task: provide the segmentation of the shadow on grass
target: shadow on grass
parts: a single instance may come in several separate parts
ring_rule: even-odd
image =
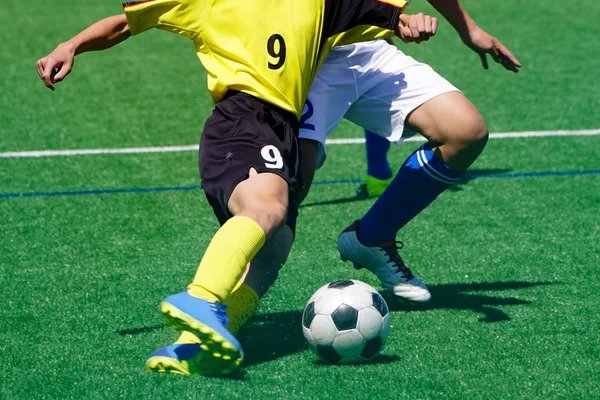
[[[461,191],[463,187],[473,180],[483,176],[506,173],[512,171],[508,169],[480,169],[476,170],[470,170],[454,185],[449,188],[450,191]],[[299,208],[305,207],[329,205],[342,204],[366,200],[370,199],[366,191],[366,187],[364,183],[362,183],[357,190],[356,195],[348,197],[316,202],[306,203],[301,204]]]
[[[539,286],[556,284],[556,282],[533,282],[512,281],[508,282],[489,282],[457,284],[457,283],[434,285],[429,286],[432,297],[428,303],[413,303],[402,301],[386,292],[381,292],[391,311],[414,311],[440,309],[470,310],[483,315],[478,321],[491,323],[510,320],[509,315],[493,306],[516,305],[524,305],[531,304],[531,301],[522,300],[512,297],[498,297],[468,293],[476,291],[494,291],[524,289]]]
[[[510,169],[472,169],[474,170],[469,170],[460,178],[458,182],[449,188],[450,191],[461,191],[465,185],[466,185],[471,181],[481,177],[498,174],[502,174],[507,173],[511,171]]]
[[[158,325],[155,325],[143,327],[117,330],[118,334],[123,336],[130,335],[134,335],[142,333],[146,333],[158,330],[165,328],[166,325],[162,324]]]
[[[305,342],[301,327],[302,310],[293,310],[289,311],[265,314],[260,314],[253,316],[249,322],[240,332],[240,339],[244,345],[244,349],[246,357],[244,365],[249,366],[274,360],[303,350],[308,348]]]
[[[511,281],[507,282],[457,283],[434,285],[429,287],[433,297],[428,303],[420,304],[403,302],[387,293],[383,293],[391,312],[404,311],[416,311],[440,309],[450,309],[472,311],[483,315],[478,321],[490,323],[510,320],[509,316],[494,306],[517,305],[529,305],[532,301],[522,300],[512,297],[500,297],[468,293],[476,291],[495,291],[524,289],[539,286],[555,284],[554,282],[534,282]],[[301,328],[302,310],[293,310],[279,313],[262,314],[254,316],[243,330],[241,335],[246,353],[246,360],[245,365],[249,366],[274,360],[307,349]],[[397,356],[381,355],[374,359],[373,363],[382,363],[394,362],[398,360]]]
[[[490,295],[474,294],[470,292],[486,291],[518,290],[540,286],[558,284],[554,282],[537,282],[510,281],[506,282],[453,283],[428,286],[433,298],[427,303],[422,304],[403,302],[385,292],[384,296],[391,312],[405,311],[405,312],[441,309],[448,309],[470,311],[484,315],[478,320],[482,322],[491,323],[511,320],[509,316],[494,306],[519,305],[527,305],[533,302],[512,297],[497,297]],[[246,357],[244,364],[245,367],[275,360],[307,349],[301,327],[302,309],[254,315],[240,333],[240,340],[243,344]],[[124,335],[142,334],[165,328],[164,324],[119,330],[117,334]],[[398,356],[382,354],[369,362],[375,364],[396,362],[400,359]],[[232,375],[227,379],[246,379],[242,370],[240,373]],[[316,360],[317,365],[330,366]]]
[[[359,365],[369,365],[390,364],[399,361],[401,357],[394,355],[379,354],[373,358],[368,361],[360,363]],[[346,367],[346,364],[330,364],[322,361],[318,359],[314,359],[316,360],[312,362],[313,365],[318,366],[334,368],[339,367]]]
[[[370,199],[362,189],[363,185],[360,186],[358,190],[356,195],[354,196],[341,198],[330,200],[316,202],[306,203],[302,203],[299,208],[315,206],[331,205],[348,203],[360,201],[369,200]]]

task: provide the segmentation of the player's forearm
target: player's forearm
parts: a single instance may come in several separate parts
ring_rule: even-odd
[[[478,27],[474,20],[473,20],[463,8],[458,0],[428,0],[431,5],[451,24],[461,37],[469,35],[469,32]]]
[[[103,19],[90,26],[65,43],[74,50],[74,54],[78,54],[90,51],[104,50],[114,46],[131,36],[125,15],[121,14]]]

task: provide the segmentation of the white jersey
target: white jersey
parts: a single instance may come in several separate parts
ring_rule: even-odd
[[[397,144],[416,133],[404,129],[405,120],[411,111],[432,98],[444,93],[458,90],[427,65],[418,62],[383,40],[378,40],[332,48],[315,79],[308,96],[300,123],[299,138],[315,140],[321,144],[317,161],[317,169],[322,166],[326,157],[325,139],[332,133],[343,117],[344,118]]]

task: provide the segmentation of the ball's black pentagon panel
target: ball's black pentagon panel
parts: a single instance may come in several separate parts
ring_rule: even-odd
[[[314,310],[314,302],[310,302],[306,307],[303,314],[303,318],[302,322],[304,327],[309,328],[311,323],[314,318],[315,315]]]
[[[373,306],[379,311],[382,316],[383,317],[387,315],[389,311],[386,303],[382,296],[378,293],[372,293],[373,302]]]
[[[341,289],[350,286],[354,285],[354,282],[351,280],[340,280],[332,282],[328,285],[328,288],[334,288]]]
[[[383,342],[380,336],[378,336],[374,338],[367,341],[360,355],[362,357],[367,359],[372,357],[378,353],[382,347]]]
[[[339,331],[347,330],[356,328],[358,321],[358,311],[352,307],[345,304],[341,304],[331,315],[331,317],[336,327]]]
[[[327,346],[317,345],[317,353],[321,359],[327,362],[334,364],[340,361],[342,357],[338,354],[332,346]]]

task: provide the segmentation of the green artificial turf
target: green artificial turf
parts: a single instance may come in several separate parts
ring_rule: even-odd
[[[157,307],[162,298],[185,288],[218,224],[199,186],[196,152],[20,158],[0,158],[0,288],[2,292],[0,335],[0,399],[182,398],[321,399],[407,398],[414,399],[600,399],[599,278],[600,256],[600,136],[492,139],[465,179],[442,196],[400,232],[405,261],[432,291],[432,302],[421,306],[406,305],[385,295],[392,313],[390,342],[379,357],[366,365],[332,366],[320,363],[304,343],[300,321],[303,307],[313,292],[327,282],[344,278],[359,279],[378,287],[376,279],[364,270],[357,271],[339,260],[335,245],[337,234],[375,202],[355,195],[365,171],[364,145],[329,145],[328,160],[300,211],[296,243],[279,279],[262,301],[259,311],[239,334],[247,357],[241,372],[229,378],[216,378],[149,375],[144,368],[145,357],[177,336],[163,323]],[[35,73],[35,60],[99,17],[121,12],[118,2],[8,1],[1,14],[3,89],[0,93],[0,152],[17,151],[139,147],[196,144],[204,121],[212,109],[203,70],[187,40],[162,32],[149,32],[106,52],[79,56],[73,74],[52,93],[45,89]],[[525,65],[517,75],[493,65],[483,71],[476,55],[462,45],[447,23],[441,23],[439,35],[426,44],[401,48],[432,66],[456,85],[478,106],[493,132],[600,128],[597,100],[600,81],[596,39],[600,31],[592,16],[599,9],[595,1],[586,0],[567,10],[536,0],[522,4],[467,0],[464,5],[482,25],[509,46]],[[418,144],[411,141],[390,151],[390,161],[397,168]],[[344,121],[333,135],[337,138],[362,136],[360,129]],[[416,3],[413,10],[432,11],[428,5]]]

